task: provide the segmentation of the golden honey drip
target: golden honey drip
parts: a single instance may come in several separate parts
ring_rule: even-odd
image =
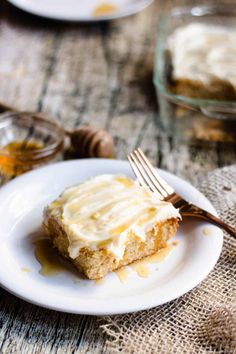
[[[64,265],[59,255],[56,250],[52,247],[50,240],[46,239],[40,239],[36,241],[35,242],[35,256],[41,266],[39,273],[44,276],[52,276],[57,274],[66,270]]]
[[[141,260],[136,261],[132,264],[130,266],[137,274],[138,276],[146,278],[147,277],[150,275],[150,271],[148,267],[147,268],[148,264],[153,263],[164,261],[169,254],[173,248],[173,245],[167,245],[166,247],[160,250],[156,253],[150,256],[148,256]]]
[[[179,240],[174,240],[172,243],[173,246],[177,246],[179,244]]]
[[[147,267],[146,261],[137,261],[130,265],[131,268],[136,272],[139,277],[146,278],[150,276],[150,271]]]
[[[34,242],[35,246],[35,256],[41,266],[39,273],[44,276],[48,277],[56,275],[59,273],[64,272],[68,270],[63,260],[58,253],[52,246],[50,240],[46,239],[39,239]],[[154,263],[163,261],[168,255],[173,248],[173,243],[160,250],[156,253],[141,260],[136,261],[128,266],[133,269],[139,277],[146,278],[150,276],[151,272],[148,266],[150,263]],[[122,267],[114,272],[119,279],[121,283],[126,283],[128,279],[129,272],[127,267]],[[100,278],[95,281],[95,285],[102,285],[104,282],[104,278]],[[32,271],[28,268],[20,268],[24,272],[29,272]]]
[[[205,227],[203,230],[203,234],[206,236],[208,236],[212,235],[212,230],[209,228]]]
[[[152,207],[150,208],[149,208],[147,212],[147,216],[140,220],[139,224],[140,226],[146,223],[155,217],[156,213],[156,208]]]
[[[177,241],[173,241],[173,243],[160,250],[156,253],[150,256],[148,256],[140,260],[138,260],[128,265],[128,267],[134,270],[139,277],[146,278],[150,276],[151,272],[149,268],[148,269],[148,265],[152,263],[156,263],[164,261],[169,254],[173,248],[173,246],[177,246],[179,242]],[[127,281],[128,277],[128,273],[127,266],[119,269],[115,271],[115,273],[118,277],[121,283],[125,283]]]
[[[43,148],[44,145],[42,143],[35,140],[21,141],[16,140],[4,146],[0,150],[0,171],[3,176],[7,179],[9,179],[19,175],[27,171],[32,167],[27,160],[27,156],[24,160],[24,154],[28,154],[33,151]]]
[[[118,9],[119,8],[115,5],[111,3],[106,2],[108,3],[103,3],[95,8],[94,13],[95,16],[100,16],[110,14],[116,12]]]
[[[121,267],[121,268],[115,271],[115,273],[119,279],[121,283],[125,283],[126,282],[128,278],[128,274],[127,267]]]
[[[118,177],[114,178],[117,179],[115,180],[123,184],[125,187],[129,188],[133,186],[133,181],[128,178],[124,177]]]
[[[112,236],[122,234],[120,233],[124,232],[129,226],[128,222],[127,224],[124,224],[117,227],[111,230],[110,232]]]
[[[31,269],[26,267],[22,267],[21,270],[23,272],[27,273],[31,272]]]
[[[161,262],[164,261],[169,254],[173,249],[173,245],[170,244],[165,247],[161,249],[156,253],[150,256],[146,257],[146,262],[151,263]]]

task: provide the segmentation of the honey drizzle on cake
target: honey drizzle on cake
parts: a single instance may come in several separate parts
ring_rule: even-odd
[[[142,188],[132,180],[124,176],[103,175],[94,178],[77,186],[66,189],[57,201],[51,204],[51,209],[56,208],[53,212],[60,212],[62,215],[62,222],[67,232],[69,243],[69,253],[71,258],[76,258],[81,247],[90,247],[94,249],[98,247],[106,247],[117,259],[121,259],[125,248],[126,240],[130,232],[134,232],[142,241],[145,241],[147,232],[153,228],[157,222],[171,218],[179,217],[178,210],[173,207],[170,203],[160,201],[155,194],[150,192],[147,188]]]
[[[42,276],[49,277],[68,271],[68,270],[57,251],[52,247],[50,240],[46,239],[39,239],[34,242],[35,246],[35,256],[41,266],[39,272]],[[131,264],[127,266],[122,267],[114,271],[121,283],[127,283],[129,275],[128,268],[130,267],[139,277],[146,278],[150,276],[151,272],[148,266],[150,264],[164,261],[174,247],[178,244],[173,242],[164,248],[160,250],[156,253],[150,256],[148,256],[140,260],[136,261]],[[100,278],[95,281],[95,285],[102,285],[104,282],[104,278]],[[22,272],[29,272],[32,270],[28,268],[21,268]],[[78,279],[75,280],[78,282]]]

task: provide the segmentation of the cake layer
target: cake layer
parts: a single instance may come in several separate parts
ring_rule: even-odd
[[[158,222],[151,231],[147,232],[145,239],[145,241],[141,240],[135,233],[130,231],[126,242],[122,259],[119,259],[105,247],[101,247],[95,250],[85,247],[81,248],[77,257],[72,259],[69,254],[68,250],[69,246],[69,241],[67,235],[63,226],[58,218],[50,216],[47,221],[45,228],[54,245],[62,255],[72,261],[76,268],[90,279],[98,279],[105,276],[108,272],[113,271],[132,262],[153,254],[159,250],[167,246],[167,242],[176,232],[178,225],[178,219],[174,218]]]

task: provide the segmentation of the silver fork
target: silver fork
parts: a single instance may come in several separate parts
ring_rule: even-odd
[[[233,236],[236,237],[236,229],[226,223],[217,217],[205,210],[187,201],[177,194],[174,190],[164,179],[160,177],[156,169],[152,165],[151,163],[140,148],[139,148],[128,155],[128,159],[132,168],[134,173],[139,181],[140,185],[149,187],[151,191],[156,193],[160,199],[172,203],[175,207],[179,209],[181,216],[185,217],[186,216],[197,217],[206,220],[211,223],[220,227]]]

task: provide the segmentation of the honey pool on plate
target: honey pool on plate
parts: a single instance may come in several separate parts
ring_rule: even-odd
[[[66,270],[61,258],[57,252],[52,246],[50,240],[46,239],[39,239],[34,242],[35,246],[35,256],[38,262],[40,263],[41,267],[39,273],[44,276],[50,276],[55,275]]]
[[[69,273],[73,270],[73,266],[61,257],[56,249],[52,245],[51,241],[45,238],[41,238],[34,241],[35,251],[35,257],[41,266],[39,273],[43,276],[48,277],[55,276],[60,273],[68,272]],[[117,276],[121,283],[127,283],[129,276],[129,270],[132,269],[138,276],[142,278],[146,278],[151,275],[151,271],[148,266],[153,263],[158,263],[164,261],[173,249],[174,247],[178,245],[178,241],[173,241],[164,248],[160,250],[156,253],[141,260],[136,261],[129,265],[120,268],[114,272]],[[95,285],[103,285],[105,278],[95,280]],[[22,272],[29,272],[28,268],[22,268]],[[74,271],[73,274],[74,277]]]
[[[107,2],[105,4],[105,2],[97,6],[94,10],[94,15],[96,16],[100,16],[110,14],[116,12],[118,9],[118,7],[114,4]]]
[[[137,274],[139,276],[145,278],[149,276],[150,276],[151,272],[148,266],[151,263],[155,263],[160,262],[165,260],[165,259],[169,254],[173,248],[173,246],[171,243],[164,248],[160,250],[156,253],[141,260],[133,262],[133,263],[129,265]]]
[[[203,230],[203,234],[206,236],[208,236],[212,235],[212,229],[208,227],[205,227]]]

